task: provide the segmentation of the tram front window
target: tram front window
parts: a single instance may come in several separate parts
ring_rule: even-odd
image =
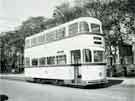
[[[94,33],[101,33],[100,29],[100,25],[96,24],[91,24],[91,31]]]
[[[80,32],[89,32],[89,26],[87,22],[80,22],[79,28]]]
[[[103,57],[104,53],[103,51],[94,51],[94,62],[104,62],[104,55]]]
[[[92,61],[91,51],[88,49],[83,49],[83,59],[85,63],[88,63]]]

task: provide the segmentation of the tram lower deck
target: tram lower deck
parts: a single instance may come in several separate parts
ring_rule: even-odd
[[[92,65],[84,64],[86,65],[74,66],[68,65],[64,66],[60,65],[62,66],[54,66],[42,67],[26,68],[25,69],[25,76],[31,78],[36,79],[36,78],[44,80],[59,81],[63,81],[63,84],[72,84],[83,85],[96,84],[105,83],[107,82],[106,75],[106,69],[105,65]]]

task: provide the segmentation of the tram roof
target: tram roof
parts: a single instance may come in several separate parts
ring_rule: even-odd
[[[101,24],[101,21],[96,18],[92,17],[82,17],[75,19],[60,25],[52,27],[53,28],[46,29],[43,31],[28,37],[26,37],[26,39],[30,39],[34,37],[37,37],[45,33],[47,33],[58,29],[61,28],[65,27],[76,22],[85,21],[87,21],[91,23]]]

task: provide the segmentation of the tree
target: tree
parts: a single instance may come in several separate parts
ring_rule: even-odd
[[[36,33],[38,33],[46,29],[45,22],[45,21],[48,19],[41,16],[37,17],[32,17],[27,20],[23,22],[19,29],[19,33],[23,35],[21,36],[28,36],[32,35]]]
[[[54,11],[53,15],[56,20],[58,24],[56,25],[60,24],[70,21],[76,18],[84,16],[88,16],[88,14],[86,12],[84,7],[74,6],[75,7],[69,6],[71,5],[67,2],[62,4],[58,6],[57,5]]]

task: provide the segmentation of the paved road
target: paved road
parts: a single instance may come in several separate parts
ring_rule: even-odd
[[[9,98],[9,100],[7,101],[135,101],[135,95],[134,97],[135,91],[135,87],[133,86],[124,86],[117,84],[119,82],[113,84],[112,82],[108,87],[104,88],[100,88],[96,86],[91,86],[86,89],[82,89],[70,87],[62,86],[58,86],[46,84],[31,83],[22,81],[8,80],[0,79],[0,94],[4,94],[8,96]]]

